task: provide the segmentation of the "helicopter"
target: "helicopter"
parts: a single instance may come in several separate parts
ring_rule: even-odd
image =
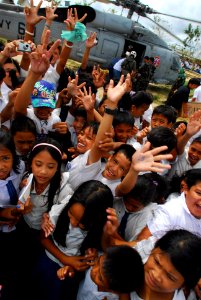
[[[90,6],[74,5],[66,7],[58,7],[55,13],[58,14],[58,18],[55,19],[51,28],[51,39],[55,40],[59,38],[60,34],[65,28],[66,10],[70,7],[77,7],[78,17],[80,17],[87,11],[87,16],[84,22],[88,36],[92,32],[96,32],[98,44],[90,50],[89,63],[94,64],[98,64],[103,68],[108,68],[111,62],[115,58],[121,58],[131,45],[137,53],[136,62],[138,68],[143,62],[144,56],[154,57],[157,67],[152,80],[157,83],[171,84],[176,80],[181,64],[179,55],[167,46],[166,42],[150,30],[146,28],[139,23],[131,19],[133,13],[135,12],[141,16],[149,18],[146,14],[158,13],[148,6],[141,3],[137,0],[127,0],[123,1],[119,0],[114,1],[106,0],[99,0],[100,2],[111,3],[125,7],[129,9],[127,17],[104,12],[95,9]],[[24,6],[13,4],[12,0],[5,0],[7,3],[0,3],[0,36],[9,40],[18,39],[23,39],[25,33]],[[74,44],[70,58],[80,62],[83,56],[85,48],[85,42]],[[36,26],[34,34],[34,41],[37,45],[41,40],[41,36],[44,26],[44,20]],[[45,8],[40,8],[38,13],[45,16]],[[163,28],[164,30],[169,31]]]

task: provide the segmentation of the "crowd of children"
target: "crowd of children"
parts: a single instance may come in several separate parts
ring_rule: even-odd
[[[152,107],[153,96],[144,90],[134,91],[132,83],[132,77],[130,73],[120,76],[119,80],[107,80],[107,71],[103,72],[99,66],[89,67],[90,50],[96,45],[96,33],[91,33],[87,38],[85,26],[81,23],[86,18],[86,14],[79,19],[76,8],[67,9],[66,30],[61,33],[61,39],[51,42],[51,23],[57,16],[55,12],[56,8],[53,4],[47,7],[45,17],[37,15],[42,1],[35,7],[32,0],[24,12],[26,27],[24,40],[29,44],[31,52],[18,53],[19,39],[6,43],[0,54],[0,187],[0,296],[1,300],[30,299],[59,300],[143,300],[192,300],[201,299],[199,285],[201,275],[201,111],[195,112],[186,123],[176,122],[178,113],[174,107],[167,104]],[[80,66],[76,74],[65,66],[74,45],[81,41],[85,43],[85,52]],[[33,41],[34,29],[41,20],[45,20],[44,30],[41,36],[41,45],[35,45]],[[20,64],[15,60],[15,56],[21,54]]]

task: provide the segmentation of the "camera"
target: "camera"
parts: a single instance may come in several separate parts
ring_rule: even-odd
[[[31,48],[30,44],[25,42],[20,42],[18,46],[18,51],[23,52],[31,52],[32,51]]]

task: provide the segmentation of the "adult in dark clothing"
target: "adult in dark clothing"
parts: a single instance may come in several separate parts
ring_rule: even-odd
[[[197,88],[200,84],[200,82],[198,78],[191,78],[189,81],[187,86],[180,86],[176,91],[166,102],[166,104],[171,106],[175,108],[178,112],[180,114],[182,107],[183,103],[187,103],[189,98],[191,88],[192,89],[193,89]]]
[[[149,61],[150,67],[150,78],[148,79],[152,80],[156,69],[156,66],[154,64],[154,57],[150,57]]]
[[[144,58],[144,64],[139,68],[135,83],[134,84],[134,89],[136,92],[139,91],[144,90],[145,92],[147,88],[150,80],[150,76],[151,70],[149,62],[149,58],[150,57],[146,56]]]

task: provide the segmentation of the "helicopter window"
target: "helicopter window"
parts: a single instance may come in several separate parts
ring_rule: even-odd
[[[113,57],[117,56],[119,48],[119,42],[113,42],[107,39],[104,39],[101,53],[103,53],[101,54],[107,53],[108,56]]]

